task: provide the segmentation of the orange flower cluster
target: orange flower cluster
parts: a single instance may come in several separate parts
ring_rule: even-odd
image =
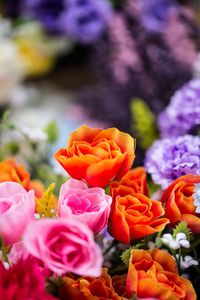
[[[83,277],[76,279],[71,273],[62,279],[64,283],[59,290],[59,299],[64,300],[66,299],[71,300],[104,300],[108,299],[113,300],[120,300],[137,299],[173,300],[196,300],[197,298],[193,287],[189,280],[179,276],[175,260],[173,258],[168,252],[158,249],[149,250],[149,251],[134,249],[131,253],[128,270],[128,274],[120,275],[116,275],[111,278],[108,274],[106,268],[102,269],[102,274],[99,278]]]
[[[174,225],[181,221],[187,222],[188,226],[192,231],[194,233],[200,233],[200,214],[195,212],[196,207],[194,205],[194,185],[200,182],[200,176],[196,175],[187,175],[180,177],[176,180],[167,188],[162,197],[161,201],[165,209],[165,216],[169,219],[171,224]]]
[[[84,125],[82,126],[76,131],[71,134],[69,139],[67,149],[61,149],[54,155],[57,160],[69,174],[69,175],[78,180],[83,179],[92,187],[106,187],[114,178],[117,180],[121,178],[131,167],[135,157],[134,151],[135,145],[134,139],[129,135],[120,131],[115,128],[111,128],[104,130],[90,128]]]
[[[159,218],[164,215],[164,210],[160,202],[148,198],[148,191],[146,179],[146,171],[142,168],[137,168],[130,171],[122,178],[120,182],[113,182],[111,185],[111,195],[113,199],[111,210],[109,227],[112,235],[117,240],[127,244],[132,240],[142,238],[146,236],[157,232],[164,229],[164,228],[169,221],[165,218]]]
[[[41,198],[45,190],[44,185],[38,180],[30,180],[30,175],[23,165],[17,164],[15,160],[13,159],[6,159],[0,163],[0,182],[4,182],[9,181],[16,182],[20,184],[28,191],[32,189],[36,192],[35,193],[36,197]]]
[[[172,256],[167,252],[163,250],[158,249],[154,249],[150,251],[140,250],[135,249],[131,251],[131,257],[129,262],[129,266],[126,284],[126,288],[127,294],[130,298],[135,295],[140,299],[147,298],[163,300],[196,300],[196,294],[190,281],[182,277],[178,274],[176,263]]]
[[[104,268],[102,271],[102,275],[98,278],[84,277],[78,278],[77,280],[72,276],[68,276],[63,278],[64,284],[60,289],[59,292],[59,299],[64,300],[68,299],[69,300],[104,300],[108,299],[113,300],[125,300],[125,298],[118,295],[115,291],[112,284],[112,280],[110,276],[108,275],[107,271],[108,270]]]
[[[24,167],[23,165],[18,165],[14,159],[7,159],[0,163],[0,182],[12,181],[15,182],[19,183],[27,190],[28,190],[30,182],[30,175]]]

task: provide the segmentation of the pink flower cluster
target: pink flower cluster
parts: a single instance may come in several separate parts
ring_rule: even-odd
[[[47,269],[56,275],[60,275],[71,272],[81,276],[100,276],[103,260],[100,248],[94,241],[94,234],[102,230],[107,224],[110,211],[111,199],[102,188],[88,188],[84,182],[70,178],[61,188],[58,203],[58,216],[53,219],[35,219],[35,200],[34,191],[27,192],[20,184],[12,182],[0,183],[0,235],[5,245],[12,245],[9,256],[9,260],[12,266],[22,260],[26,260],[32,258],[37,262],[39,268],[43,271]]]

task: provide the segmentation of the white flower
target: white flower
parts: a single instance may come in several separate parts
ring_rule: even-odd
[[[161,241],[172,249],[175,250],[179,249],[181,246],[185,248],[189,248],[190,247],[190,243],[187,239],[185,234],[183,233],[178,233],[175,238],[170,234],[164,234],[162,238],[161,237]]]
[[[196,211],[196,213],[200,213],[200,184],[195,184],[195,193],[193,195],[194,201],[193,203],[196,207],[195,213]]]
[[[13,41],[11,39],[7,38],[1,38],[0,36],[0,102],[3,101],[7,101],[13,88],[23,79],[24,75],[24,67],[22,59],[17,47]]]
[[[180,266],[182,269],[186,269],[190,267],[191,266],[197,266],[199,264],[197,260],[196,260],[192,257],[188,255],[187,254],[184,258],[182,257],[181,256],[180,262]],[[179,255],[176,255],[176,256],[179,261]]]
[[[31,139],[31,142],[42,142],[47,141],[47,137],[48,138],[46,133],[42,130],[38,128],[34,128],[26,127],[25,126],[20,128],[23,134],[27,136],[30,141]]]

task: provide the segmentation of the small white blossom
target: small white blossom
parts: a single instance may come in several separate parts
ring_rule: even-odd
[[[193,204],[196,206],[196,210],[195,211],[196,213],[200,213],[200,184],[195,184],[195,193],[193,194],[194,200]]]
[[[188,255],[187,255],[183,258],[182,256],[180,259],[180,266],[182,269],[186,269],[190,267],[191,266],[197,266],[199,264],[197,260],[196,260],[192,257]],[[179,261],[179,255],[176,255],[176,256]]]
[[[37,213],[35,213],[35,218],[36,220],[40,219],[40,215]]]
[[[185,248],[189,248],[190,247],[190,243],[187,239],[185,234],[183,233],[178,233],[175,238],[170,234],[164,234],[162,238],[161,237],[161,241],[172,249],[175,250],[179,249],[181,246]]]
[[[48,138],[46,133],[42,130],[38,128],[22,127],[21,128],[22,133],[28,137],[32,142],[43,142],[47,140],[47,138]]]

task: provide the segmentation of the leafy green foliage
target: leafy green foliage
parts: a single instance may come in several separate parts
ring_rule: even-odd
[[[133,99],[131,102],[130,107],[132,118],[132,128],[135,133],[138,143],[144,150],[148,149],[150,147],[154,140],[158,138],[158,134],[155,117],[148,106],[143,100],[139,99]]]
[[[140,242],[142,243],[139,243],[135,245],[132,247],[131,247],[123,252],[121,256],[121,258],[123,262],[126,266],[128,266],[131,255],[131,251],[134,249],[139,249],[143,247],[144,245],[144,243]]]
[[[178,233],[184,233],[189,241],[191,238],[192,233],[190,229],[188,227],[186,222],[185,221],[181,221],[175,228],[173,231],[173,237],[175,238]]]
[[[58,126],[56,122],[57,121],[51,121],[46,127],[44,130],[44,131],[47,135],[48,137],[48,141],[50,144],[54,144],[57,140],[59,135],[59,131]]]

